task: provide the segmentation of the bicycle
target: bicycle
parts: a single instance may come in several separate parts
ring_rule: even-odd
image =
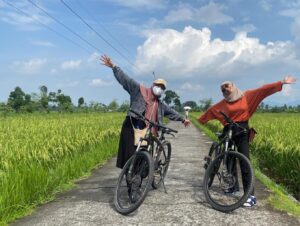
[[[148,123],[148,127],[146,132],[145,137],[141,137],[137,146],[135,153],[125,164],[119,176],[114,196],[114,204],[117,211],[122,214],[126,215],[136,210],[143,202],[150,188],[150,183],[154,189],[158,189],[162,183],[166,193],[167,193],[164,182],[169,166],[171,155],[171,143],[165,139],[165,134],[169,134],[173,136],[177,131],[149,120],[137,112],[130,110],[133,113],[140,119]],[[153,127],[157,128],[161,131],[159,137],[156,137],[152,132]],[[144,140],[147,145],[142,145]]]
[[[217,133],[219,141],[217,142],[213,142],[208,154],[204,159],[207,162],[203,165],[206,170],[203,183],[204,194],[208,203],[215,209],[224,212],[230,212],[242,206],[251,194],[253,187],[254,176],[250,161],[247,157],[237,151],[237,147],[234,141],[234,138],[244,133],[244,135],[248,134],[248,130],[233,122],[224,112],[220,112],[224,117],[225,120],[228,124],[228,130],[221,133]],[[243,187],[242,179],[241,176],[243,172],[243,177],[247,177],[249,182],[247,187]]]

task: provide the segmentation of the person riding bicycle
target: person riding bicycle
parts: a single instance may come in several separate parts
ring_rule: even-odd
[[[273,83],[265,85],[259,88],[250,90],[242,91],[236,87],[234,83],[230,81],[226,81],[222,83],[220,87],[224,97],[224,99],[212,106],[202,115],[198,119],[199,123],[204,124],[211,120],[216,119],[220,121],[224,126],[224,130],[228,129],[226,126],[227,124],[223,116],[220,112],[221,111],[228,115],[233,121],[243,128],[247,129],[249,131],[248,121],[254,113],[263,99],[277,92],[281,91],[284,84],[291,84],[295,83],[296,79],[291,76],[286,76],[283,80]],[[242,134],[235,138],[235,142],[237,145],[239,152],[243,154],[250,160],[249,151],[249,133],[245,134]],[[256,199],[254,195],[254,189],[250,196],[244,205],[244,207],[251,207],[256,204]],[[247,180],[247,172],[241,166],[242,176],[242,182],[244,187],[248,187],[249,182]],[[230,191],[234,193],[234,190]]]
[[[166,81],[162,79],[156,79],[150,88],[144,86],[128,76],[121,70],[121,68],[113,64],[111,58],[103,54],[101,57],[102,64],[110,68],[112,68],[114,75],[117,80],[130,95],[130,108],[135,111],[143,115],[148,119],[157,123],[162,124],[164,115],[171,120],[177,121],[181,121],[184,125],[184,126],[188,126],[191,122],[188,120],[183,118],[179,113],[172,109],[161,101],[160,98],[166,88]],[[145,126],[144,122],[140,121],[139,119],[135,118],[135,114],[128,112],[126,117],[123,123],[120,136],[118,153],[116,166],[119,168],[123,168],[128,159],[135,153],[134,137],[134,133],[133,126],[136,128],[143,129]]]

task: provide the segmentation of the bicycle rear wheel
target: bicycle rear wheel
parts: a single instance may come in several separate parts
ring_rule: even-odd
[[[165,177],[167,173],[168,170],[171,157],[171,146],[170,142],[166,141],[165,140],[162,144],[162,148],[158,153],[154,162],[154,175],[152,185],[153,188],[156,189],[161,185],[162,181]]]
[[[226,162],[224,159],[226,152],[220,155],[210,163],[207,169],[204,177],[203,186],[204,194],[208,203],[215,209],[224,212],[229,212],[234,210],[238,208],[243,205],[252,192],[253,186],[254,177],[252,168],[249,159],[242,154],[237,152],[229,151],[227,154],[227,158]],[[248,183],[244,188],[242,181],[247,179]],[[239,190],[234,191],[238,186]],[[244,179],[241,178],[242,172]],[[213,182],[210,178],[214,178]],[[243,171],[242,171],[241,166],[243,166]]]
[[[145,198],[152,182],[153,178],[153,163],[152,159],[150,155],[147,151],[139,151],[128,160],[120,173],[115,191],[114,198],[114,204],[118,212],[125,215],[130,213],[137,209],[141,205]],[[129,173],[129,169],[132,163],[134,164],[131,173]]]

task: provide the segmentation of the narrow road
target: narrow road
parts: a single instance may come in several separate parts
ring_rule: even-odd
[[[203,163],[203,159],[209,149],[211,142],[207,136],[200,132],[192,125],[188,128],[183,128],[182,123],[170,122],[169,126],[180,131],[175,138],[170,138],[173,148],[172,157],[168,174],[165,182],[168,194],[164,193],[163,187],[157,190],[151,190],[140,208],[132,214],[128,216],[121,215],[114,210],[113,201],[113,193],[117,178],[120,172],[115,166],[116,159],[114,158],[107,162],[102,168],[95,170],[89,178],[79,181],[76,188],[68,192],[58,195],[55,200],[47,204],[40,206],[32,215],[19,220],[11,225],[33,226],[31,225],[85,225],[184,225],[270,225],[274,226],[279,225],[300,225],[298,220],[284,213],[273,210],[267,203],[268,192],[264,186],[257,181],[255,183],[255,187],[258,204],[252,209],[241,208],[228,214],[219,212],[211,208],[206,202],[202,190],[202,181],[204,172]]]

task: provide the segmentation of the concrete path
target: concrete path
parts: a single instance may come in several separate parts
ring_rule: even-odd
[[[30,216],[24,218],[11,225],[33,226],[31,225],[73,225],[82,225],[86,226],[93,225],[223,225],[290,225],[294,226],[300,224],[299,220],[278,211],[274,211],[265,203],[269,193],[260,183],[256,181],[255,186],[258,203],[256,207],[249,209],[241,208],[228,214],[219,212],[211,208],[206,202],[202,190],[202,181],[204,172],[203,165],[203,159],[207,152],[211,143],[208,137],[199,131],[192,125],[188,128],[184,128],[180,123],[170,122],[169,126],[180,131],[177,137],[171,139],[173,150],[169,171],[166,180],[166,185],[168,194],[165,194],[163,188],[156,190],[151,190],[140,208],[132,214],[128,216],[123,216],[119,214],[114,210],[113,201],[113,193],[117,178],[120,172],[115,166],[116,158],[112,159],[103,167],[94,171],[91,177],[78,182],[76,188],[68,192],[58,195],[56,200],[41,206]]]

